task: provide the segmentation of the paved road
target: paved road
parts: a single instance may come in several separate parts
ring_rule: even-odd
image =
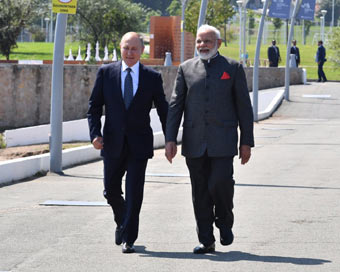
[[[102,162],[97,162],[67,169],[64,176],[49,175],[26,182],[0,188],[0,271],[44,272],[49,271],[223,271],[257,272],[270,271],[276,272],[315,271],[336,272],[340,271],[340,129],[340,83],[312,84],[291,87],[291,102],[284,101],[273,117],[255,125],[256,146],[251,162],[242,167],[237,159],[235,165],[236,192],[235,197],[235,240],[233,246],[223,247],[217,243],[217,253],[198,257],[190,252],[197,243],[193,213],[190,196],[190,183],[183,158],[178,156],[172,166],[164,160],[164,150],[157,150],[154,159],[149,163],[144,202],[141,215],[140,235],[136,244],[138,254],[122,255],[120,247],[114,246],[114,235],[112,215],[109,206],[92,207],[84,206],[43,206],[38,204],[48,200],[57,200],[102,202]]]

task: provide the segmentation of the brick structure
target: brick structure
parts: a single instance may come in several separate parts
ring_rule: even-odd
[[[165,59],[165,52],[171,52],[172,60],[173,64],[177,64],[180,63],[181,34],[181,16],[171,16],[167,17],[157,16],[152,16],[150,19],[150,58],[157,59]],[[194,57],[195,39],[193,34],[185,31],[185,37],[184,60]]]

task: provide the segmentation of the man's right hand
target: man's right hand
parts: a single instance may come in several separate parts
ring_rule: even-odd
[[[167,142],[165,148],[165,155],[167,159],[170,163],[172,163],[172,159],[176,156],[177,150],[177,146],[175,142]]]
[[[94,141],[93,139],[92,143],[95,149],[99,149],[99,150],[103,149],[104,144],[103,142],[103,138],[98,136],[99,137],[94,138]]]

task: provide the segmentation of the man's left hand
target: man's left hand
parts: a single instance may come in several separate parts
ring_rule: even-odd
[[[241,145],[240,147],[239,158],[241,159],[241,163],[242,165],[246,164],[249,160],[251,156],[251,147],[247,145]]]

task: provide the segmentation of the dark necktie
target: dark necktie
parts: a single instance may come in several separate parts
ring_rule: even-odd
[[[133,83],[131,73],[131,68],[126,68],[127,74],[125,78],[124,89],[124,101],[126,109],[128,109],[133,98]]]

